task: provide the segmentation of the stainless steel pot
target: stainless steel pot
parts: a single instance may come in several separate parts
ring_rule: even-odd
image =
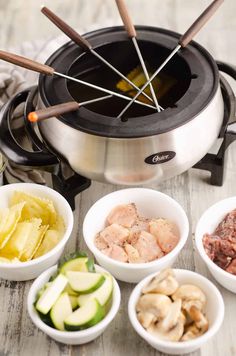
[[[55,156],[67,162],[74,171],[90,179],[118,184],[132,185],[164,180],[183,172],[199,161],[208,151],[216,140],[220,132],[224,116],[224,106],[217,65],[208,52],[193,41],[186,49],[182,50],[173,62],[168,65],[167,74],[174,76],[176,83],[174,91],[170,92],[171,99],[159,103],[167,109],[160,114],[136,106],[128,115],[126,123],[113,117],[125,103],[114,98],[112,101],[95,104],[89,107],[80,109],[76,112],[64,115],[57,120],[53,118],[40,123],[38,127],[44,144],[31,132],[36,145],[44,151],[34,153],[19,151],[19,145],[7,143],[6,124],[4,129],[4,112],[11,110],[9,105],[2,110],[0,126],[0,148],[8,158],[18,164],[44,167],[55,163]],[[76,45],[70,42],[54,53],[47,62],[58,71],[81,77],[89,81],[112,88],[117,79],[112,77],[97,61],[88,54],[84,54]],[[137,65],[135,55],[123,29],[119,27],[114,27],[86,34],[95,49],[109,60],[126,74]],[[98,93],[86,90],[81,86],[75,87],[61,78],[48,77],[41,75],[38,88],[39,93],[38,108],[56,104],[73,99],[83,101],[85,95],[98,96]],[[156,28],[139,26],[138,36],[144,56],[155,69],[159,63],[174,46],[179,35],[173,32]],[[26,110],[32,110],[34,94],[24,93],[29,103]],[[231,110],[235,110],[235,99],[232,97]],[[231,68],[230,73],[236,80],[236,72]]]

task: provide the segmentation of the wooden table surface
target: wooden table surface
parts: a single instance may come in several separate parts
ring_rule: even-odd
[[[121,309],[115,319],[101,337],[86,345],[75,347],[63,345],[53,341],[35,327],[28,316],[26,308],[26,298],[32,282],[23,283],[0,280],[0,356],[39,356],[43,355],[58,356],[80,355],[87,356],[128,356],[161,355],[140,338],[132,328],[127,315],[127,303],[134,285],[123,283],[119,283],[122,293]],[[209,186],[209,173],[193,169],[183,174],[158,185],[154,184],[148,186],[168,194],[179,202],[187,213],[191,227],[188,241],[181,253],[175,266],[197,271],[211,280],[216,284],[223,296],[226,306],[224,323],[217,336],[212,339],[199,350],[191,355],[197,356],[231,356],[236,355],[236,343],[235,339],[236,321],[236,296],[217,284],[209,273],[205,265],[201,261],[194,248],[194,233],[196,224],[203,211],[211,205],[219,200],[236,194],[236,145],[234,142],[228,150],[227,171],[223,187]],[[0,0],[0,48],[6,48],[18,45],[22,42],[49,38],[58,34],[58,30],[49,23],[39,12],[41,2],[33,0]],[[209,4],[209,0],[148,0],[126,0],[133,15],[135,23],[157,26],[183,32],[200,11]],[[197,36],[197,40],[210,51],[214,58],[224,60],[230,63],[236,63],[236,18],[236,0],[227,0],[215,16],[201,33]],[[82,28],[97,28],[106,25],[121,24],[113,0],[72,0],[68,1],[58,0],[48,1],[44,3],[68,20],[72,26]],[[117,186],[93,182],[91,187],[76,198],[75,222],[73,234],[66,247],[65,253],[80,249],[85,249],[81,230],[84,217],[90,206],[98,199],[108,193],[121,188]]]

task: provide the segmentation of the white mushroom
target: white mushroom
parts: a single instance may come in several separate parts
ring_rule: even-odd
[[[187,316],[186,321],[187,319],[188,325],[191,319],[192,320],[191,324],[186,327],[186,331],[184,335],[181,340],[184,341],[190,340],[199,336],[206,332],[208,329],[209,325],[208,321],[204,315],[203,310],[206,304],[206,296],[199,287],[189,284],[185,284],[178,288],[178,289],[172,296],[173,300],[179,300],[176,298],[181,298],[182,302],[182,307],[185,312]]]
[[[180,318],[181,308],[181,303],[182,305],[181,299],[178,299],[174,302],[173,302],[169,308],[169,311],[166,317],[163,319],[162,324],[163,329],[167,331],[175,327],[178,322],[179,316]]]
[[[188,326],[185,330],[185,332],[181,339],[181,341],[186,341],[194,339],[198,337],[202,334],[200,330],[199,330],[195,324],[192,324]]]
[[[194,306],[192,306],[188,312],[191,318],[195,323],[196,326],[202,335],[204,333],[208,330],[209,324],[207,319],[204,315],[199,309]]]
[[[172,296],[172,300],[181,299],[182,301],[182,305],[183,309],[189,312],[190,308],[193,306],[200,310],[204,310],[203,309],[206,304],[206,297],[205,295],[200,288],[194,285],[189,284],[185,284],[180,286]]]
[[[183,314],[185,318],[185,328],[193,323],[193,321],[189,315],[186,311],[187,310],[184,310],[182,309]]]
[[[191,340],[200,336],[205,333],[208,329],[209,325],[208,321],[201,311],[194,306],[192,306],[189,312],[191,319],[195,322],[185,328],[185,332],[182,338],[181,337],[181,341],[186,341]]]
[[[139,312],[137,315],[137,317],[139,321],[144,328],[148,328],[152,322],[156,322],[157,319],[154,314],[148,312],[142,311],[144,312]]]
[[[165,318],[159,322],[157,323],[152,322],[148,328],[147,329],[148,332],[159,339],[173,341],[179,341],[183,335],[184,329],[185,318],[182,312],[181,311],[181,300],[175,300],[170,307],[169,312]]]
[[[161,294],[149,294],[143,295],[140,297],[136,306],[136,310],[138,313],[142,313],[139,318],[139,320],[142,320],[150,317],[143,315],[147,313],[148,313],[152,314],[155,318],[155,320],[160,320],[164,318],[165,318],[169,311],[170,306],[172,303],[169,297],[166,296]],[[143,324],[142,325],[145,327]]]
[[[162,271],[155,277],[154,277],[148,285],[144,287],[142,291],[144,294],[149,293],[159,293],[167,295],[172,295],[177,290],[178,286],[179,286],[172,269],[166,269]]]
[[[188,300],[190,301],[185,301],[183,302],[183,306],[184,310],[188,313],[191,307],[194,307],[198,309],[199,310],[203,310],[203,309],[205,305],[206,304],[203,304],[202,300]]]
[[[203,334],[208,330],[209,324],[207,319],[203,311],[206,304],[206,296],[200,288],[191,284],[185,284],[179,287],[179,286],[172,269],[165,269],[152,279],[150,283],[142,289],[143,294],[140,298],[136,307],[138,319],[145,329],[152,335],[159,339],[171,341],[185,341],[193,339]]]

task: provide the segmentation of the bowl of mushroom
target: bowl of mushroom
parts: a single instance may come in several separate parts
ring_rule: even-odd
[[[134,289],[129,299],[128,310],[130,321],[137,333],[153,347],[162,352],[170,354],[182,354],[192,352],[197,349],[214,335],[219,329],[223,321],[224,315],[224,304],[222,296],[214,284],[204,277],[192,271],[177,269],[165,269],[158,273],[152,274],[141,281]]]
[[[174,262],[187,241],[189,230],[189,225],[187,216],[180,204],[172,198],[167,195],[153,189],[139,188],[130,188],[116,191],[104,196],[92,205],[85,217],[83,225],[83,234],[85,242],[101,266],[106,269],[116,278],[122,281],[133,283],[137,283],[150,274],[171,266]]]

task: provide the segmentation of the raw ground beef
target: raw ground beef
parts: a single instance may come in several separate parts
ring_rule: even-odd
[[[215,231],[211,234],[206,233],[203,237],[203,245],[206,252],[210,259],[220,267],[230,273],[236,275],[236,209],[226,215],[224,219],[217,227]]]

